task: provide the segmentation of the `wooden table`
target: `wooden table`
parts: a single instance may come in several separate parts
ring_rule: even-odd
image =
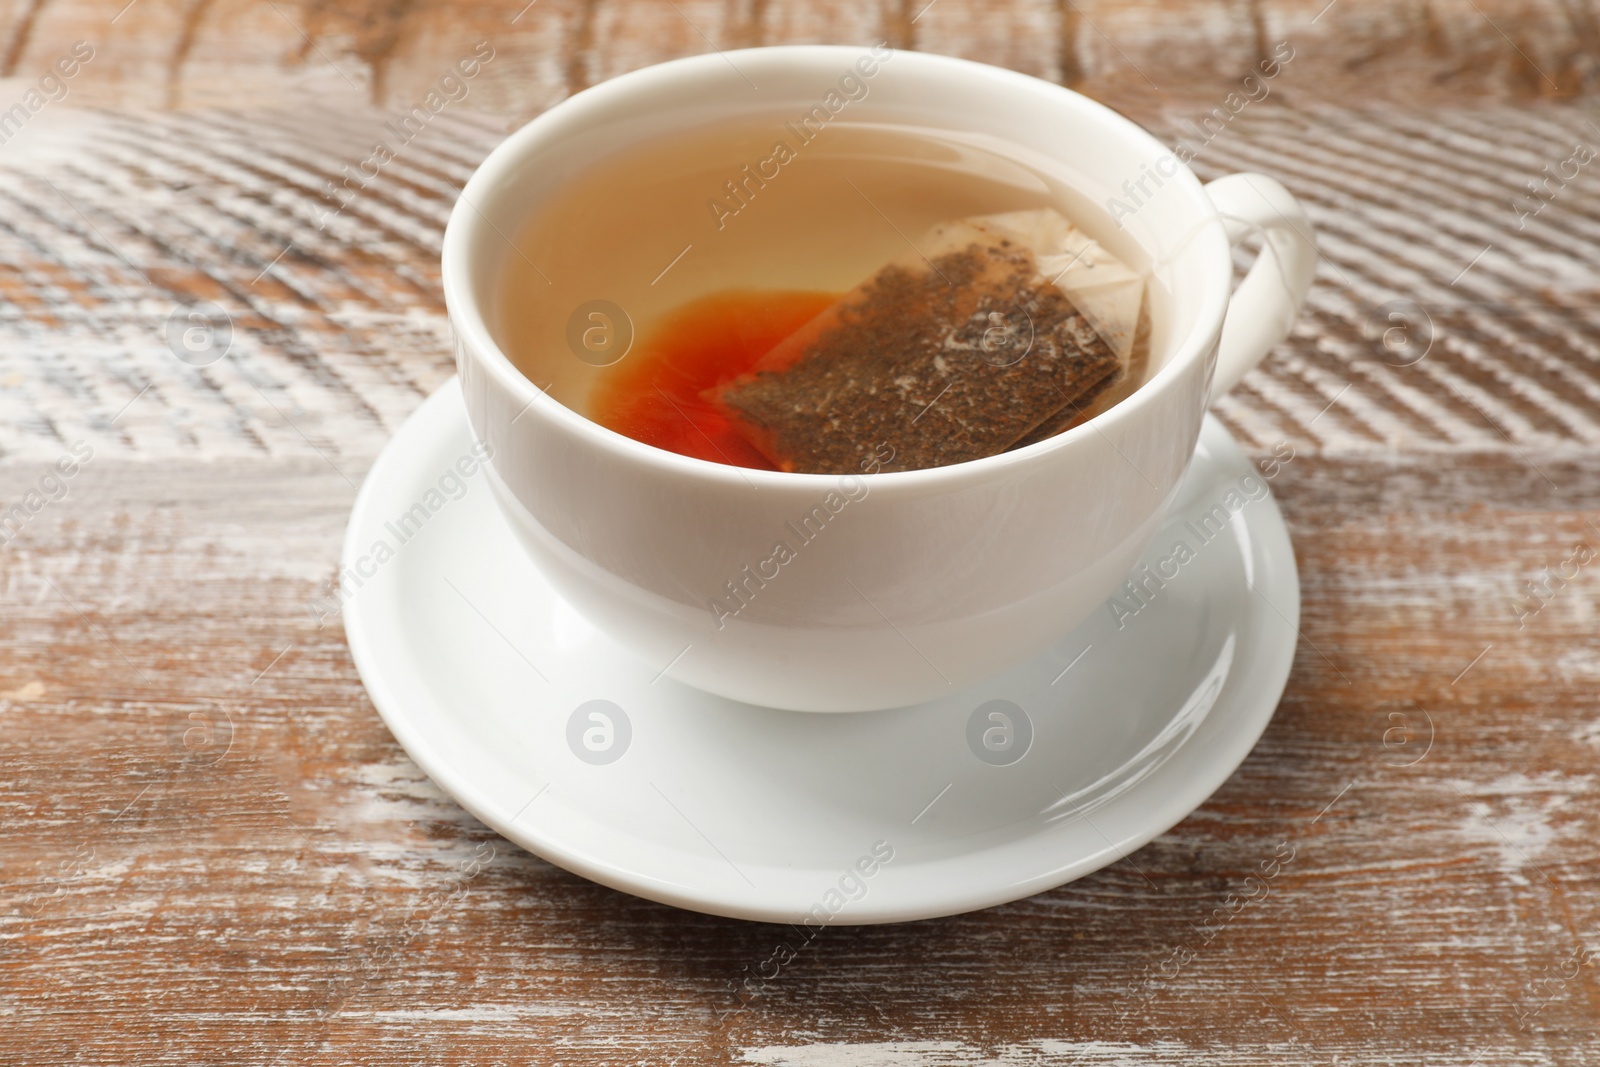
[[[457,8],[432,0],[12,0],[1,21],[0,276],[0,500],[22,506],[0,545],[0,1060],[8,1064],[1240,1064],[1571,1065],[1600,1063],[1600,672],[1596,604],[1600,505],[1600,163],[1531,197],[1524,184],[1600,141],[1590,92],[1600,75],[1600,16],[1583,2],[900,0],[804,5],[783,0],[497,0]],[[735,988],[783,930],[676,911],[589,884],[504,843],[434,787],[401,751],[366,699],[338,625],[319,626],[306,604],[326,591],[355,489],[385,439],[452,371],[436,263],[453,194],[505,131],[573,91],[626,70],[715,45],[875,40],[995,62],[1084,89],[1175,140],[1237,88],[1257,57],[1288,41],[1295,57],[1198,155],[1205,178],[1245,167],[1278,176],[1308,204],[1327,260],[1294,336],[1216,410],[1270,472],[1298,549],[1304,632],[1286,696],[1258,749],[1206,806],[1126,861],[1034,899],[939,922],[829,930],[742,1012]],[[360,160],[380,123],[418,100],[480,40],[496,57],[339,218],[319,228],[327,184]],[[172,308],[202,298],[232,316],[228,357],[203,368],[176,359],[166,333]],[[1289,855],[1263,896],[1245,880],[1265,859]]]

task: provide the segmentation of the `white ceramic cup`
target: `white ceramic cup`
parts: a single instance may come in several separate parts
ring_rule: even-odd
[[[507,240],[562,182],[634,142],[743,113],[804,113],[868,53],[855,47],[791,46],[698,56],[635,71],[575,95],[530,122],[491,153],[464,189],[444,236],[443,283],[471,425],[492,446],[491,483],[503,511],[544,574],[580,614],[672,679],[737,700],[791,710],[852,711],[907,705],[948,694],[1045,650],[1098,608],[1123,581],[1157,529],[1192,456],[1205,408],[1286,335],[1310,285],[1317,254],[1306,214],[1278,182],[1260,175],[1232,175],[1204,186],[1156,138],[1107,108],[1062,87],[998,68],[935,55],[896,52],[874,69],[869,96],[850,104],[849,119],[984,132],[1055,160],[1095,210],[1074,220],[1096,238],[1149,267],[1156,326],[1149,378],[1132,396],[1082,426],[1017,451],[939,468],[848,477],[743,470],[663,451],[605,429],[536,389],[497,345],[486,310],[511,250]],[[1257,260],[1232,295],[1232,246],[1254,232],[1263,238]]]

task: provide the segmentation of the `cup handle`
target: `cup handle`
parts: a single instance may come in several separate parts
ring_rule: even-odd
[[[1264,238],[1258,257],[1234,292],[1225,315],[1208,404],[1215,401],[1263,359],[1270,349],[1287,336],[1307,295],[1319,257],[1311,224],[1301,204],[1277,181],[1261,174],[1239,173],[1210,182],[1204,187],[1224,222],[1230,242],[1235,245],[1257,232]]]

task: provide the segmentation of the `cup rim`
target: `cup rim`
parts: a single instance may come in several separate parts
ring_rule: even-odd
[[[874,488],[922,488],[979,479],[1011,467],[1034,463],[1087,437],[1137,417],[1167,386],[1212,351],[1228,305],[1231,276],[1209,272],[1196,283],[1214,290],[1203,295],[1192,327],[1157,373],[1112,407],[1071,428],[1024,447],[984,457],[930,468],[846,475],[762,470],[717,462],[672,452],[613,431],[552,397],[519,370],[496,341],[486,322],[483,299],[469,283],[468,253],[491,224],[473,205],[502,172],[536,153],[549,127],[575,110],[605,106],[626,95],[647,98],[653,84],[725,70],[728,63],[744,59],[764,63],[832,55],[857,57],[872,50],[868,46],[802,45],[766,46],[701,54],[650,65],[601,82],[560,101],[512,133],[487,155],[462,189],[450,213],[442,243],[441,274],[447,316],[461,349],[515,398],[520,412],[546,419],[618,458],[676,477],[776,489],[808,488],[850,477],[870,478]],[[1066,87],[1008,69],[944,55],[895,49],[894,55],[958,77],[990,79],[993,83],[1054,97],[1062,106],[1074,108],[1139,146],[1153,160],[1174,153],[1141,126],[1107,106]],[[1176,174],[1164,180],[1192,201],[1200,218],[1187,240],[1202,240],[1210,230],[1224,251],[1230,247],[1222,219],[1189,165],[1180,161]]]

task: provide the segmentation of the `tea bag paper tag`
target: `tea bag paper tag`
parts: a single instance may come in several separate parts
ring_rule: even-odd
[[[1144,279],[1052,208],[964,218],[931,227],[918,247],[930,259],[978,240],[1008,239],[1032,251],[1041,276],[1050,281],[1071,300],[1124,364],[1132,354],[1144,293]]]

